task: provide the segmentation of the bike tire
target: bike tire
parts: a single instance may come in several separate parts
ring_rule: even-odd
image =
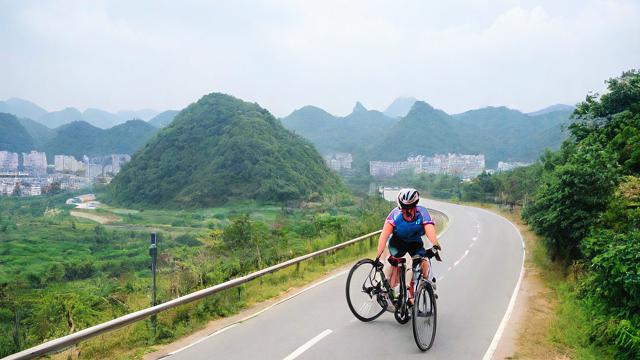
[[[412,311],[413,329],[414,338],[417,346],[422,351],[428,351],[432,346],[436,335],[437,319],[437,308],[435,295],[430,283],[423,280],[414,295],[414,303]]]
[[[382,315],[386,310],[386,305],[384,308],[380,303],[380,297],[383,296],[379,291],[382,287],[381,273],[375,268],[374,261],[369,259],[363,259],[356,263],[351,269],[347,279],[345,291],[348,305],[351,311],[358,320],[365,322],[371,321]],[[372,289],[372,293],[367,294],[363,288]],[[365,277],[374,272],[374,279]],[[372,280],[370,284],[365,284],[368,280]]]

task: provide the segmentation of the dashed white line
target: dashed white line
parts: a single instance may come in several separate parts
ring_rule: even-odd
[[[294,359],[310,348],[321,340],[325,337],[332,333],[332,330],[328,329],[326,329],[321,333],[310,340],[298,348],[293,352],[283,359],[284,360],[292,360]]]
[[[451,265],[447,270],[447,271],[451,271],[452,269]]]
[[[473,237],[471,240],[475,242],[478,238],[479,237]]]

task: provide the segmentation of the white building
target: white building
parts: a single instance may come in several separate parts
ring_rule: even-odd
[[[47,169],[47,163],[46,154],[43,152],[32,151],[29,153],[22,153],[23,159],[23,166],[26,171],[38,174],[46,173]]]
[[[485,168],[485,160],[483,154],[476,155],[454,154],[449,153],[448,155],[438,154],[431,157],[420,155],[408,158],[407,161],[399,162],[386,162],[370,161],[370,175],[377,177],[387,177],[395,175],[397,172],[412,168],[417,173],[446,174],[456,176],[463,179],[469,179],[477,176],[483,172]]]
[[[324,156],[324,159],[328,167],[336,171],[340,171],[344,169],[352,169],[352,155],[349,153],[337,153],[333,154]]]
[[[5,171],[14,171],[18,170],[19,161],[17,153],[10,152],[6,151],[0,151],[0,170]]]
[[[85,165],[83,162],[76,160],[74,156],[60,155],[54,155],[55,172],[71,172],[75,173],[80,172],[85,172]]]

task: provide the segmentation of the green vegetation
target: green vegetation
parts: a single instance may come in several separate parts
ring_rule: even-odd
[[[566,107],[554,107],[546,111],[529,115],[504,107],[489,107],[454,115],[450,115],[422,101],[415,101],[407,115],[400,119],[388,117],[378,111],[369,111],[357,105],[352,114],[344,118],[336,117],[316,107],[307,106],[282,119],[283,125],[309,139],[321,153],[342,152],[354,153],[354,161],[382,160],[395,161],[404,160],[408,156],[418,154],[431,155],[437,153],[484,153],[489,167],[495,167],[498,161],[534,161],[545,148],[557,149],[567,136],[565,129],[569,124],[569,118],[572,111]],[[422,139],[419,141],[408,141],[408,139]]]
[[[149,124],[153,125],[159,128],[162,127],[166,126],[172,122],[175,117],[179,112],[180,111],[171,110],[167,110],[157,115],[153,118],[149,120]]]
[[[55,136],[44,145],[42,150],[46,152],[50,163],[55,154],[73,155],[77,158],[82,158],[83,155],[94,156],[104,155],[116,153],[125,154],[133,154],[145,144],[158,131],[155,127],[141,120],[130,120],[123,124],[118,125],[106,130],[101,129],[83,121],[77,121],[62,126],[55,130]]]
[[[595,354],[608,354],[617,359],[640,358],[640,71],[633,70],[607,81],[608,91],[602,95],[590,95],[575,109],[573,123],[569,128],[571,135],[557,152],[546,152],[537,163],[531,166],[493,175],[483,174],[470,182],[446,181],[446,177],[428,175],[402,174],[390,181],[423,189],[433,196],[470,201],[495,202],[514,207],[522,207],[523,217],[535,232],[542,236],[546,254],[561,267],[559,271],[573,275],[554,285],[561,301],[558,321],[554,326],[553,334],[555,341],[577,349],[577,356],[591,357]]]
[[[149,232],[159,227],[159,301],[163,302],[194,290],[224,281],[311,251],[317,250],[378,229],[390,206],[386,201],[370,198],[354,198],[344,195],[335,196],[323,203],[307,203],[298,208],[282,208],[280,204],[261,205],[251,202],[241,202],[228,207],[171,212],[167,210],[136,210],[106,207],[102,212],[119,216],[121,220],[112,225],[102,225],[69,216],[70,207],[63,205],[66,197],[58,195],[33,198],[7,198],[0,203],[0,357],[8,354],[148,306],[150,290],[150,278],[148,248]],[[242,287],[240,298],[236,289],[159,316],[156,332],[144,321],[120,332],[81,345],[82,355],[91,358],[108,357],[123,352],[133,356],[150,345],[167,342],[202,326],[210,319],[231,314],[255,302],[277,294],[290,286],[303,283],[325,271],[324,264],[340,264],[369,249],[367,242],[344,253],[329,256],[266,278],[256,283]]]
[[[336,117],[319,108],[312,106],[305,106],[282,119],[282,124],[288,129],[303,136],[314,144],[320,153],[346,152],[351,153],[364,150],[370,150],[372,145],[384,136],[386,131],[396,123],[397,119],[389,117],[378,111],[368,111],[358,102],[352,113],[345,117]]]
[[[3,150],[15,152],[27,152],[33,149],[33,138],[20,123],[17,118],[13,115],[5,113],[0,113],[0,151]]]
[[[570,323],[576,321],[582,322],[581,342],[587,347],[597,346],[617,359],[640,358],[640,87],[640,72],[633,70],[607,81],[608,91],[602,95],[589,95],[577,108],[574,114],[575,121],[570,127],[572,137],[564,143],[558,152],[545,154],[539,164],[509,175],[520,190],[510,195],[523,206],[523,217],[541,237],[551,258],[559,262],[577,278],[576,282],[568,281],[563,291],[565,301],[560,310],[578,314],[570,321],[568,316],[560,316],[561,321]],[[480,186],[483,180],[474,180],[474,186]],[[581,335],[576,330],[566,334]],[[489,184],[500,178],[489,178]],[[569,342],[579,343],[567,338]]]
[[[205,96],[185,109],[132,159],[116,177],[111,184],[113,200],[118,203],[137,206],[174,207],[207,207],[220,205],[230,200],[254,199],[260,201],[276,201],[282,203],[291,200],[309,199],[317,201],[323,195],[343,191],[338,177],[327,168],[323,160],[312,145],[300,137],[286,130],[269,112],[255,104],[248,103],[227,95],[214,93]]]

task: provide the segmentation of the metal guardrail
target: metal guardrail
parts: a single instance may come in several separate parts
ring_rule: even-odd
[[[254,279],[312,258],[338,250],[353,244],[361,240],[380,234],[381,230],[373,232],[331,247],[313,252],[252,273],[205,289],[200,290],[158,305],[131,313],[109,321],[42,344],[5,357],[3,360],[7,360],[30,359],[64,349],[85,340],[96,336],[122,327],[144,319],[150,316],[169,309],[195,301],[202,298],[239,285],[246,283]]]

